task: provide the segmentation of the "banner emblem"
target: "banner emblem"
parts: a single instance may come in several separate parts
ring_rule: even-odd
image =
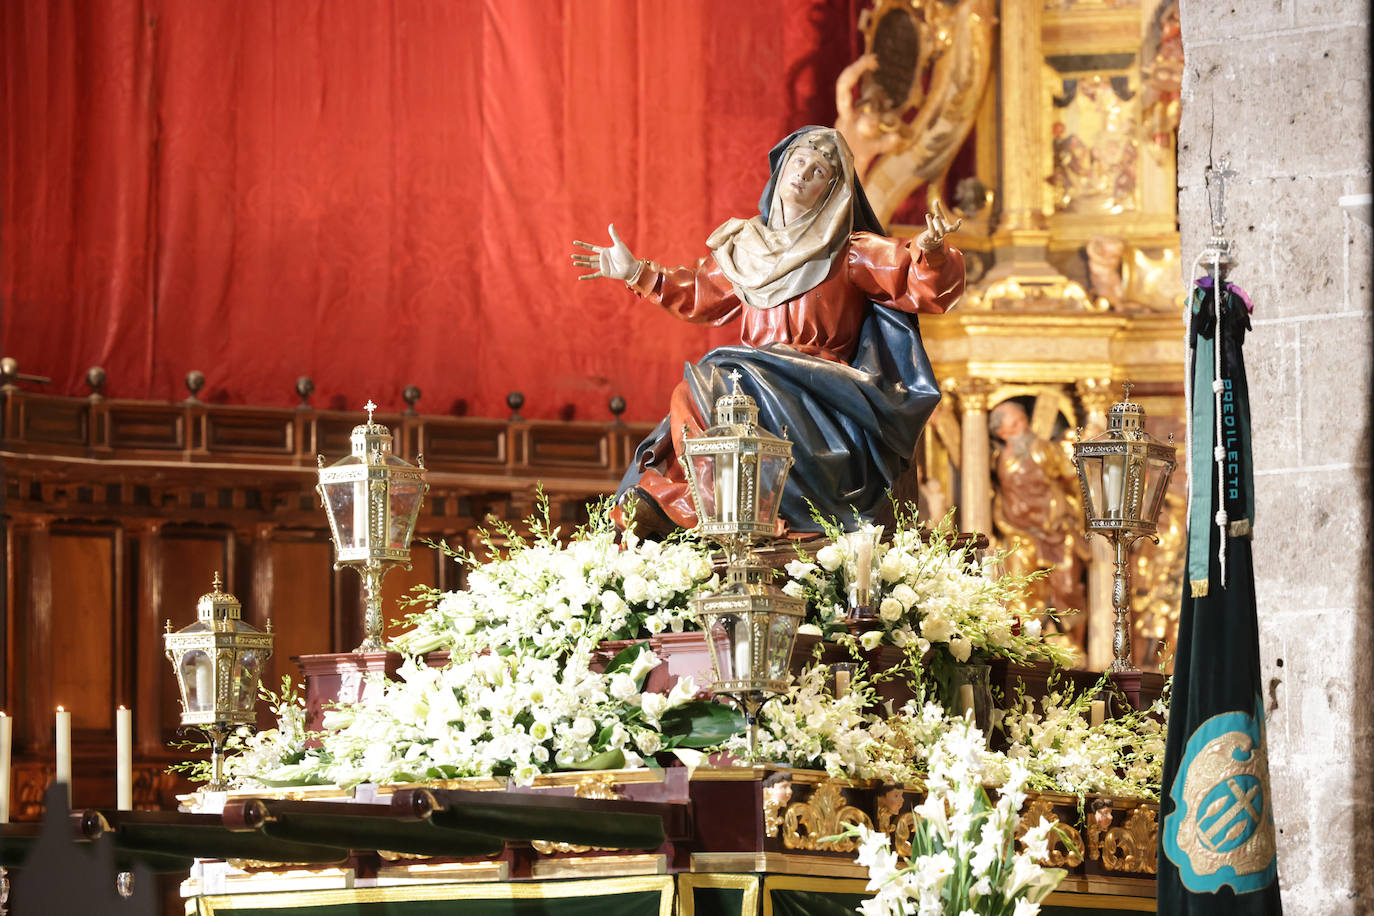
[[[1178,869],[1183,884],[1193,893],[1211,893],[1229,884],[1237,894],[1259,890],[1276,879],[1276,857],[1268,772],[1262,732],[1262,711],[1256,717],[1235,710],[1206,719],[1190,737],[1171,791],[1175,810],[1164,818],[1164,850]]]

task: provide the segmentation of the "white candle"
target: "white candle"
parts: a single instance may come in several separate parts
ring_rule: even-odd
[[[732,522],[736,520],[738,496],[737,491],[735,469],[733,456],[725,456],[717,462],[717,476],[718,511],[721,522]]]
[[[12,720],[4,712],[0,712],[0,823],[8,823],[9,819],[10,797],[10,781],[12,734]]]
[[[1105,720],[1105,702],[1100,700],[1095,700],[1091,702],[1090,711],[1090,725],[1094,727],[1101,726]]]
[[[72,771],[71,744],[71,713],[58,705],[56,712],[56,732],[55,737],[56,765],[55,782],[65,783],[68,807],[70,808],[72,795],[71,790]]]
[[[861,601],[865,604],[869,603],[872,565],[873,539],[866,533],[860,536],[857,552],[856,562],[857,566],[856,577]]]
[[[957,714],[962,716],[974,709],[974,694],[972,685],[967,683],[959,686],[957,698],[956,709]]]
[[[208,658],[201,654],[195,661],[196,695],[196,711],[202,711],[214,708],[215,697],[211,679],[212,667]]]
[[[133,793],[132,780],[132,729],[131,710],[122,705],[117,708],[116,719],[117,749],[116,786],[116,806],[118,810],[132,810],[133,806],[132,797]]]
[[[845,697],[849,692],[851,676],[848,666],[837,666],[835,672],[835,688],[834,695],[837,700]]]
[[[1104,459],[1104,498],[1107,518],[1122,518],[1124,499],[1125,469],[1125,456],[1109,456]]]

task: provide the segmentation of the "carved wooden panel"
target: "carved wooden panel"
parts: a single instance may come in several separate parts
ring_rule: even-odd
[[[460,426],[428,424],[417,431],[417,453],[424,453],[428,467],[436,468],[467,463],[486,465],[504,465],[508,459],[508,443],[507,424],[503,422],[474,422]]]
[[[53,401],[29,402],[21,412],[21,435],[25,438],[38,442],[66,445],[84,445],[89,437],[89,406],[83,402]]]
[[[232,411],[224,410],[206,414],[201,418],[204,425],[203,440],[208,451],[234,450],[241,452],[292,455],[295,449],[295,419],[278,411]]]
[[[149,405],[139,407],[113,408],[109,411],[107,421],[109,447],[117,449],[179,450],[186,448],[186,434],[185,411],[171,406]]]
[[[263,627],[266,616],[270,615],[276,637],[273,656],[264,675],[264,683],[275,691],[279,686],[283,675],[290,674],[299,679],[297,666],[291,660],[291,656],[329,651],[346,651],[354,646],[339,647],[333,644],[332,628],[334,575],[332,571],[333,547],[327,539],[314,540],[273,540],[271,547],[272,586],[270,608],[253,608],[252,623]]]
[[[73,729],[100,733],[99,737],[108,739],[112,734],[116,692],[115,665],[117,659],[116,630],[120,622],[117,616],[119,604],[115,590],[116,532],[96,530],[65,531],[55,528],[50,538],[53,638],[45,672],[41,660],[36,660],[31,676],[49,680],[52,706],[61,705],[72,712]]]
[[[537,424],[529,427],[525,432],[525,447],[524,462],[533,465],[576,468],[590,472],[607,473],[611,470],[608,465],[610,454],[608,437],[600,432],[579,428],[572,424],[549,425]]]

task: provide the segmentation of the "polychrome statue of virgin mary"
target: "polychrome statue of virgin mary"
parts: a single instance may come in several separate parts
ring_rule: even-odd
[[[949,311],[962,295],[965,277],[963,255],[943,240],[952,229],[937,204],[924,232],[912,241],[885,236],[854,171],[852,154],[842,135],[830,128],[808,127],[794,132],[769,153],[771,175],[760,200],[760,216],[725,221],[706,241],[711,253],[694,266],[664,267],[635,257],[611,226],[609,247],[576,242],[575,264],[593,269],[581,278],[609,277],[622,280],[633,292],[683,320],[720,326],[740,320],[742,344],[714,349],[687,370],[673,393],[668,415],[639,446],[619,488],[618,499],[636,498],[635,525],[643,534],[696,526],[696,514],[679,457],[684,426],[695,436],[710,424],[715,398],[734,389],[728,376],[737,371],[739,390],[752,396],[760,408],[760,425],[779,435],[786,428],[794,460],[779,515],[791,531],[817,531],[808,503],[852,529],[884,509],[890,489],[911,461],[917,438],[941,395],[921,341],[916,315]]]

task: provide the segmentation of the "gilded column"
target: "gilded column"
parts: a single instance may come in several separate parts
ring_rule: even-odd
[[[961,412],[961,450],[960,527],[963,531],[991,534],[990,441],[987,416],[990,385],[982,380],[972,379],[961,382],[956,390]]]
[[[1047,241],[1038,234],[1046,228],[1042,205],[1044,192],[1044,141],[1042,125],[1041,70],[1043,64],[1041,35],[1044,0],[1003,0],[1000,12],[1000,52],[998,64],[998,84],[1001,103],[1001,180],[1002,196],[999,232],[1019,233],[1030,230],[1042,246]]]
[[[1107,670],[1114,657],[1113,641],[1115,617],[1113,602],[1114,558],[1111,544],[1102,536],[1088,536],[1091,553],[1087,571],[1087,604],[1088,622],[1085,640],[1087,653],[1086,666],[1095,671]],[[1089,438],[1105,431],[1107,412],[1113,398],[1111,380],[1104,378],[1079,379],[1075,387],[1084,412],[1083,438]]]

